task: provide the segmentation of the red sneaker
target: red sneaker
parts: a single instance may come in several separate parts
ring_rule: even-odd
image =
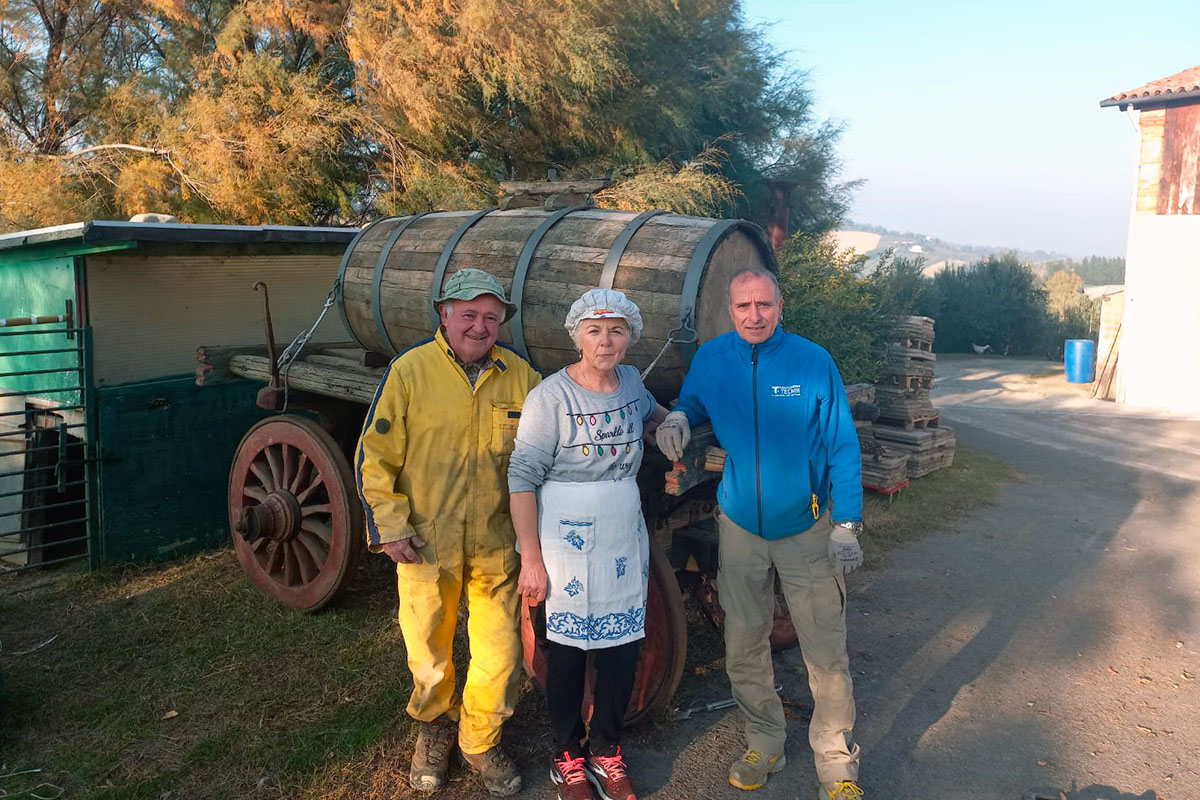
[[[556,787],[558,800],[597,800],[588,781],[589,777],[585,768],[585,757],[572,757],[569,752],[564,751],[561,756],[553,759],[550,772],[551,778]]]
[[[627,773],[619,745],[613,756],[589,756],[586,763],[586,777],[602,800],[636,800],[636,795],[631,781]]]

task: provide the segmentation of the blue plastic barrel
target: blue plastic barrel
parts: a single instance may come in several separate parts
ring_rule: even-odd
[[[1095,362],[1095,341],[1088,339],[1069,339],[1065,341],[1064,356],[1066,380],[1072,383],[1090,383],[1094,380]]]

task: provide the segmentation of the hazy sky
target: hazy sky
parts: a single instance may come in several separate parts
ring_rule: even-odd
[[[1052,250],[1069,255],[1124,255],[1137,138],[1127,117],[1115,108],[1099,108],[1099,100],[1200,63],[1195,1],[1157,0],[1150,2],[992,0],[988,2],[742,0],[747,23],[772,23],[767,36],[776,47],[789,53],[790,64],[808,71],[819,117],[845,122],[840,148],[845,179],[866,178],[849,212],[853,220],[933,235],[960,243]]]

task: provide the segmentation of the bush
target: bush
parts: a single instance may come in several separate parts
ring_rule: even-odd
[[[935,346],[941,352],[972,352],[972,345],[990,345],[993,352],[1009,355],[1043,355],[1048,328],[1047,293],[1037,276],[1013,253],[985,259],[968,266],[947,268],[935,276],[921,302],[921,313],[937,320]]]
[[[846,383],[871,382],[878,376],[886,344],[892,339],[894,316],[912,313],[910,302],[923,293],[919,262],[892,260],[889,254],[881,260],[881,266],[870,276],[862,276],[867,257],[838,249],[833,240],[797,235],[789,240],[779,255],[779,275],[784,298],[783,323],[786,329],[810,339],[830,351]]]

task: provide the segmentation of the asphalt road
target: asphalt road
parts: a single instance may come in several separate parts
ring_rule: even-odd
[[[849,626],[859,719],[856,735],[864,751],[861,781],[870,799],[1020,800],[1039,795],[1058,800],[1192,800],[1200,797],[1200,484],[1200,422],[1088,399],[1085,389],[1066,384],[1051,364],[988,358],[940,362],[934,400],[962,443],[1001,456],[1020,473],[995,503],[949,529],[892,552],[884,570],[852,576]],[[627,749],[642,798],[746,798],[724,781],[727,765],[742,749],[737,710],[638,734]],[[794,651],[776,657],[777,677],[795,706],[787,753],[789,766],[753,795],[771,799],[815,796],[815,776],[807,743],[806,683]],[[728,689],[719,674],[712,680],[712,700]]]

